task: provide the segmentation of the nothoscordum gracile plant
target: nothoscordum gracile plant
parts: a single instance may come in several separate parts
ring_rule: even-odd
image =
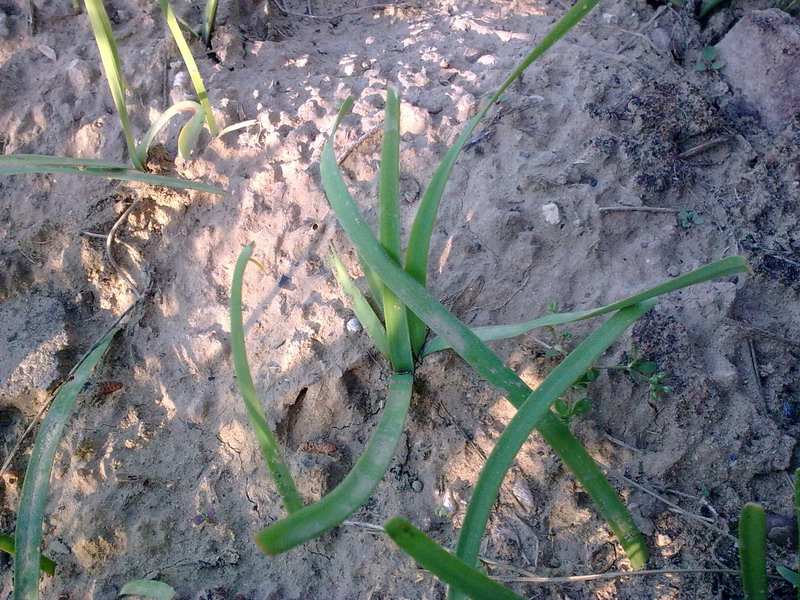
[[[282,492],[289,516],[267,527],[255,537],[261,549],[271,554],[278,554],[320,534],[344,520],[364,502],[377,485],[392,456],[407,414],[415,363],[418,356],[451,347],[481,375],[501,390],[518,410],[483,469],[470,502],[455,557],[438,548],[402,519],[390,521],[385,528],[401,547],[422,564],[458,590],[487,598],[501,597],[488,579],[475,569],[477,550],[499,487],[522,443],[536,429],[549,443],[589,493],[636,569],[648,559],[644,541],[613,487],[581,445],[551,409],[552,403],[592,367],[596,359],[640,316],[654,305],[656,296],[697,283],[747,270],[745,259],[732,256],[605,307],[576,313],[554,314],[520,324],[471,330],[445,309],[425,288],[430,240],[442,195],[459,153],[481,119],[519,74],[594,8],[596,1],[580,2],[568,12],[512,74],[472,120],[439,165],[421,201],[409,236],[408,249],[403,258],[400,251],[399,206],[399,101],[393,89],[387,90],[385,126],[381,162],[378,236],[371,231],[349,193],[337,164],[333,148],[334,133],[353,105],[351,98],[344,103],[322,155],[321,174],[327,197],[348,238],[353,243],[377,304],[383,308],[382,320],[353,283],[337,255],[332,255],[333,272],[352,302],[356,314],[394,370],[383,415],[362,456],[344,481],[319,502],[294,510]],[[564,359],[534,392],[483,341],[519,335],[534,328],[606,315],[612,316]],[[247,367],[241,323],[241,283],[253,246],[248,246],[240,257],[234,277],[231,312],[234,353],[238,373]],[[440,336],[424,346],[428,327]]]

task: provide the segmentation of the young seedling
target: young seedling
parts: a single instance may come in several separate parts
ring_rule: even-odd
[[[739,556],[742,575],[742,582],[745,594],[745,600],[767,600],[768,596],[765,545],[766,547],[766,518],[764,509],[757,504],[747,503],[741,511],[739,523]]]
[[[680,211],[678,214],[678,219],[681,226],[686,229],[691,229],[694,225],[699,225],[705,222],[705,217],[701,216],[695,211]]]
[[[574,382],[571,387],[565,395],[559,397],[554,403],[553,408],[555,412],[565,424],[568,424],[574,416],[588,413],[592,407],[593,400],[583,394],[587,389],[590,383],[597,379],[600,371],[596,368],[591,368]]]
[[[153,580],[133,580],[125,584],[119,592],[120,596],[134,595],[141,596],[158,600],[171,600],[176,596],[176,592],[172,587],[165,583]]]
[[[702,49],[701,54],[694,68],[695,71],[706,71],[711,70],[716,71],[723,68],[726,64],[725,61],[717,57],[717,49],[713,46],[707,46]]]

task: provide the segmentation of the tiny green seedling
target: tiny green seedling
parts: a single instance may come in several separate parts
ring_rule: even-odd
[[[711,46],[704,47],[698,60],[694,67],[694,71],[716,71],[721,69],[726,65],[726,61],[718,58],[718,53],[716,47]]]
[[[554,410],[564,423],[568,423],[573,417],[587,413],[592,409],[593,399],[582,394],[588,389],[590,383],[594,381],[599,377],[600,371],[596,368],[592,368],[587,371],[573,383],[571,388],[567,393],[556,400],[553,406]]]
[[[705,217],[701,216],[695,211],[680,211],[678,214],[678,219],[681,226],[685,229],[690,229],[694,226],[703,224],[705,221]]]

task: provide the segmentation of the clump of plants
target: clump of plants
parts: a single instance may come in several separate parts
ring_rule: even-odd
[[[181,129],[178,140],[179,153],[184,159],[188,159],[205,124],[213,137],[221,134],[218,130],[207,93],[195,61],[168,0],[157,0],[164,13],[167,24],[180,52],[199,100],[179,102],[168,108],[151,126],[139,142],[135,141],[126,104],[126,92],[129,88],[123,74],[123,70],[108,14],[101,0],[85,0],[85,7],[99,51],[102,64],[114,103],[124,132],[131,166],[103,160],[65,158],[42,155],[16,154],[0,156],[0,175],[8,175],[28,173],[63,173],[142,182],[185,189],[192,189],[220,194],[224,193],[221,189],[199,182],[147,173],[148,153],[157,134],[173,117],[182,112],[190,112],[192,116]]]
[[[247,364],[242,321],[242,280],[254,246],[245,247],[235,267],[231,297],[231,330],[234,365],[247,410],[288,516],[262,530],[255,538],[260,548],[271,555],[281,553],[321,534],[343,521],[369,497],[388,467],[405,423],[417,360],[432,353],[452,348],[516,407],[518,411],[501,436],[480,475],[472,495],[454,554],[447,552],[402,518],[389,520],[384,529],[400,548],[451,586],[451,599],[466,594],[474,598],[520,598],[516,594],[489,579],[476,568],[479,546],[501,484],[523,443],[536,429],[579,480],[616,536],[634,568],[640,568],[648,558],[643,538],[615,489],[552,407],[574,384],[587,384],[596,361],[633,322],[655,305],[658,296],[687,286],[748,270],[746,261],[739,257],[726,258],[604,307],[571,313],[554,313],[522,323],[471,329],[450,313],[426,288],[430,241],[442,195],[456,160],[477,125],[513,81],[535,60],[585,16],[597,2],[580,1],[554,27],[503,84],[467,126],[439,165],[421,200],[408,239],[406,254],[402,254],[399,222],[399,101],[393,89],[387,89],[378,204],[380,211],[377,235],[370,229],[349,192],[337,164],[333,146],[334,134],[354,103],[350,98],[343,105],[321,156],[321,178],[330,205],[356,251],[378,310],[373,308],[350,278],[335,251],[331,260],[335,276],[353,302],[353,310],[393,369],[384,412],[364,451],[342,483],[319,501],[304,507],[258,401]],[[484,342],[521,335],[537,327],[548,327],[608,314],[612,316],[565,357],[534,391]],[[625,366],[632,373],[652,374],[641,361]],[[425,344],[428,329],[439,335]]]

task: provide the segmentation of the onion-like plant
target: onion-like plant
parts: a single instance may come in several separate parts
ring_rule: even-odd
[[[62,173],[141,182],[183,189],[192,189],[212,193],[223,194],[224,190],[202,183],[147,173],[146,167],[149,150],[158,132],[178,113],[188,112],[192,115],[181,129],[178,139],[179,154],[185,159],[189,158],[205,123],[214,137],[218,132],[210,102],[195,61],[184,38],[172,8],[167,0],[158,0],[193,83],[199,102],[191,101],[179,102],[167,109],[153,124],[138,143],[135,142],[126,103],[126,92],[129,88],[124,78],[120,58],[108,15],[101,0],[85,0],[86,8],[111,93],[125,136],[131,166],[102,160],[64,158],[25,154],[0,156],[0,176],[27,173]]]
[[[450,346],[493,385],[501,389],[512,404],[519,409],[481,474],[467,515],[454,567],[471,569],[476,561],[477,549],[499,486],[519,448],[534,429],[538,430],[584,486],[626,552],[633,566],[638,569],[648,558],[644,541],[613,487],[569,429],[549,410],[554,401],[575,382],[631,323],[654,305],[656,296],[688,285],[747,270],[747,263],[739,257],[728,258],[611,305],[596,310],[550,316],[489,332],[473,331],[457,319],[425,289],[430,240],[442,195],[459,153],[481,119],[522,71],[578,22],[597,2],[581,1],[560,20],[472,120],[439,165],[421,201],[411,232],[404,262],[400,257],[398,150],[399,102],[393,90],[387,90],[386,115],[381,163],[378,237],[371,231],[350,194],[340,172],[333,150],[334,133],[352,106],[352,98],[344,102],[321,158],[321,178],[330,204],[355,249],[380,310],[374,311],[349,277],[337,255],[332,256],[333,273],[353,302],[356,315],[394,369],[385,412],[365,451],[343,483],[320,501],[300,509],[255,536],[261,548],[271,554],[282,552],[316,536],[345,519],[373,491],[390,460],[406,416],[415,361],[422,352],[428,327],[443,340],[423,351],[427,353]],[[532,327],[574,321],[613,312],[613,316],[562,362],[536,391],[531,390],[481,339],[496,339],[526,332]],[[398,531],[410,531],[403,525]]]

